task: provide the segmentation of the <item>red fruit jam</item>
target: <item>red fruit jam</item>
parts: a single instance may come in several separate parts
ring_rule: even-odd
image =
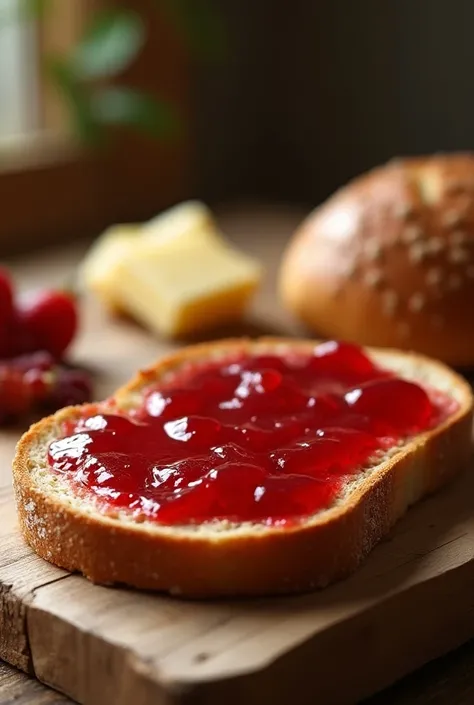
[[[143,518],[174,525],[225,519],[235,522],[250,521],[278,525],[290,524],[331,505],[352,475],[377,454],[397,442],[432,427],[453,411],[453,401],[438,393],[431,395],[418,385],[399,378],[375,366],[360,349],[352,345],[330,342],[317,346],[312,352],[229,357],[225,360],[188,365],[163,382],[147,389],[142,406],[128,415],[107,412],[83,419],[65,429],[66,437],[50,444],[49,463],[56,472],[66,475],[80,492],[93,494],[104,511],[123,509]]]

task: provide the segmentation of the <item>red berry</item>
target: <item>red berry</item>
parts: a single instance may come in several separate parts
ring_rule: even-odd
[[[33,334],[26,325],[18,311],[14,309],[12,317],[5,330],[6,331],[5,344],[3,352],[3,357],[7,357],[11,358],[18,355],[33,353],[38,348]]]
[[[52,373],[43,371],[39,368],[31,368],[24,373],[23,378],[24,383],[28,388],[30,392],[31,398],[34,402],[37,405],[47,399],[50,393],[53,379]]]
[[[7,365],[0,366],[0,388],[1,410],[2,417],[11,418],[15,418],[25,413],[30,409],[31,403],[31,391],[28,385],[24,381],[24,377],[22,372]]]
[[[47,353],[35,353],[6,360],[0,366],[0,423],[15,421],[27,418],[33,414],[48,411],[52,412],[64,406],[71,404],[79,404],[90,400],[92,393],[92,382],[89,374],[81,370],[66,367],[54,363],[53,358]]]
[[[0,267],[0,321],[8,320],[11,318],[13,311],[13,288],[10,276],[6,268]]]
[[[8,326],[0,322],[0,359],[4,358],[9,356],[10,352],[10,339],[9,337]]]
[[[92,394],[92,382],[89,374],[79,369],[69,369],[61,367],[57,367],[54,374],[54,381],[49,391],[49,395],[46,401],[46,405],[50,408],[56,410],[65,406],[80,404],[90,401]]]
[[[61,358],[73,340],[77,330],[78,322],[78,314],[75,300],[72,295],[65,292],[46,290],[29,294],[21,299],[19,303],[19,315],[24,329],[30,333],[34,342],[34,347],[39,350],[45,350],[56,357]]]
[[[9,329],[13,315],[13,289],[11,279],[8,272],[5,268],[0,267],[0,358],[5,357],[9,354],[10,340],[10,336]]]
[[[23,354],[12,359],[10,362],[13,367],[23,372],[27,372],[32,369],[44,372],[50,372],[55,365],[55,361],[51,354],[45,351],[36,351],[29,354]]]

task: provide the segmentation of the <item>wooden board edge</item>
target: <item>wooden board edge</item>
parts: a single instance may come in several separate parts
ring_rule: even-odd
[[[132,702],[136,705],[174,705],[181,702],[179,691],[172,686],[168,688],[157,679],[155,670],[152,664],[138,658],[128,646],[109,643],[102,639],[100,634],[83,630],[76,625],[35,606],[34,601],[27,606],[27,624],[34,672],[37,679],[46,685],[68,696],[81,704],[105,702],[117,705],[128,705]],[[101,671],[97,664],[106,665]],[[48,643],[48,649],[44,650],[44,643]]]
[[[413,585],[410,589],[355,615],[349,622],[351,638],[347,636],[348,622],[335,625],[275,660],[262,670],[212,682],[195,683],[187,689],[184,683],[180,684],[181,698],[175,705],[219,705],[224,702],[228,705],[258,705],[271,696],[272,705],[287,705],[297,699],[298,705],[313,705],[317,701],[329,705],[353,705],[385,689],[430,662],[460,647],[474,637],[474,559],[424,583]],[[398,614],[399,631],[384,635],[380,627],[390,621],[389,612]]]
[[[15,667],[30,675],[34,675],[32,657],[27,634],[26,622],[27,618],[27,605],[23,600],[18,598],[13,591],[13,585],[0,585],[0,658]]]
[[[102,701],[125,705],[132,699],[139,705],[202,705],[242,705],[258,705],[271,695],[272,705],[286,705],[294,699],[299,683],[306,682],[305,690],[298,691],[299,705],[312,705],[316,697],[327,705],[350,705],[383,689],[414,670],[468,641],[474,634],[474,559],[425,582],[413,585],[357,614],[347,622],[334,625],[276,659],[258,672],[247,671],[237,676],[221,678],[215,681],[175,682],[163,680],[158,662],[140,660],[127,646],[107,643],[99,633],[87,633],[67,620],[50,614],[35,606],[34,600],[27,606],[27,624],[35,675],[44,683],[86,705]],[[384,635],[382,625],[391,621],[399,626],[399,631]],[[97,662],[107,663],[105,678],[98,679]],[[42,645],[46,642],[50,646],[46,652]]]
[[[13,582],[0,584],[0,658],[6,662],[31,676],[35,676],[33,659],[30,646],[28,628],[28,610],[34,602],[36,590],[69,577],[69,573],[52,579],[43,581],[29,589],[21,590],[15,589]]]

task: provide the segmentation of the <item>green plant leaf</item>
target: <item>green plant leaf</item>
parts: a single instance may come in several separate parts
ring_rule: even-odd
[[[61,95],[68,109],[71,116],[74,130],[80,139],[86,142],[95,143],[99,142],[102,136],[102,130],[99,122],[95,120],[86,86],[80,83],[67,61],[61,58],[50,58],[47,64],[48,73]]]
[[[44,16],[46,12],[52,5],[52,0],[20,0],[20,16],[28,19],[33,18],[40,18]]]
[[[142,20],[137,13],[126,10],[108,10],[98,14],[75,49],[70,60],[71,67],[80,80],[91,80],[111,77],[123,71],[137,56],[145,41],[145,30]]]
[[[228,38],[223,18],[215,3],[211,0],[154,0],[155,4],[162,9],[180,32],[193,53],[201,59],[214,61],[222,59],[226,54]]]
[[[171,104],[144,93],[125,87],[110,87],[96,91],[91,98],[91,109],[95,121],[102,125],[121,125],[134,128],[156,138],[169,139],[177,137],[181,130],[181,123],[177,114]]]

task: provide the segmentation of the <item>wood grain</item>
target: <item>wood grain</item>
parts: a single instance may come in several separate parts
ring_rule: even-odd
[[[28,678],[23,674],[8,666],[7,664],[0,662],[0,705],[72,705],[70,700],[60,694],[41,685],[38,681]]]
[[[10,432],[0,436],[0,510],[0,577],[1,589],[0,656],[82,703],[112,702],[125,705],[133,700],[138,704],[195,705],[249,705],[270,701],[275,705],[285,705],[295,699],[295,690],[302,685],[297,703],[349,704],[381,689],[412,670],[468,640],[474,633],[474,519],[471,515],[474,475],[467,473],[442,494],[432,497],[411,511],[388,540],[379,546],[355,576],[321,593],[294,598],[240,602],[192,603],[133,591],[98,587],[45,563],[30,552],[19,537],[12,503],[8,469],[18,433]],[[136,369],[171,347],[160,343],[129,322],[108,322],[97,305],[86,305],[84,332],[75,350],[76,358],[96,370],[99,396],[109,392]],[[294,330],[277,311],[273,294],[275,262],[281,243],[296,217],[251,225],[252,221],[231,222],[247,234],[247,248],[259,254],[269,264],[270,274],[252,316],[253,329],[258,330],[260,320],[282,332]],[[46,258],[43,270],[36,262],[31,271],[21,266],[21,275],[31,282],[33,271],[52,282],[67,274],[79,255],[79,251]]]

